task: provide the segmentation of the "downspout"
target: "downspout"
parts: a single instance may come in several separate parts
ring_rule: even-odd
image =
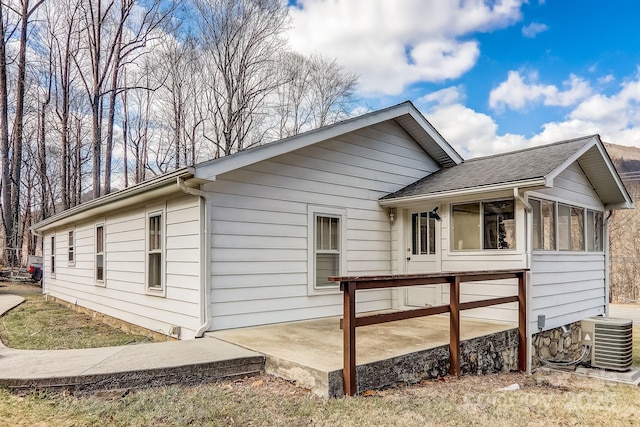
[[[605,274],[605,317],[609,317],[609,309],[610,287],[610,268],[609,233],[609,220],[613,214],[613,210],[610,210],[604,221],[604,240],[603,244],[604,248]]]
[[[520,194],[519,190],[516,186],[513,190],[514,198],[520,202],[525,207],[525,246],[526,268],[530,269],[532,262],[532,231],[533,217],[532,207],[524,197]],[[531,373],[532,356],[531,351],[531,346],[532,334],[530,330],[531,306],[531,283],[531,272],[527,273],[526,290],[526,317],[527,321],[526,328],[526,333],[528,346],[527,357],[527,373]]]
[[[210,227],[210,219],[209,196],[207,192],[202,190],[186,186],[183,179],[178,176],[177,181],[178,187],[185,193],[190,195],[199,196],[204,204],[204,224],[203,228],[204,238],[201,237],[201,245],[204,245],[204,250],[200,252],[200,273],[203,280],[201,280],[201,305],[200,316],[201,324],[197,329],[195,333],[196,338],[200,338],[207,330],[210,324],[209,308],[210,286],[211,277],[210,276],[210,257],[211,245],[209,229]]]

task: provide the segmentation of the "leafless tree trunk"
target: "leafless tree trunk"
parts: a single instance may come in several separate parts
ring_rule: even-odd
[[[217,96],[213,97],[213,112],[219,134],[210,140],[218,145],[222,154],[227,155],[262,142],[257,131],[258,115],[265,104],[266,99],[277,87],[279,83],[275,72],[276,55],[282,45],[282,35],[288,23],[287,6],[279,0],[193,0],[199,14],[201,35],[208,60],[207,68],[208,80]]]

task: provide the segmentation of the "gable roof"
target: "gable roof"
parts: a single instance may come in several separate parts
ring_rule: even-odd
[[[386,205],[400,202],[439,198],[502,189],[517,188],[553,187],[553,179],[573,163],[577,161],[607,209],[629,208],[633,206],[632,200],[620,178],[598,135],[584,137],[532,148],[479,158],[471,159],[451,168],[442,169],[417,181],[398,191],[387,195],[381,198],[381,204]]]
[[[209,180],[215,180],[218,175],[231,171],[312,145],[325,140],[393,119],[442,167],[451,167],[462,163],[463,159],[425,118],[409,100],[397,105],[365,114],[330,125],[244,151],[195,165],[197,178]]]

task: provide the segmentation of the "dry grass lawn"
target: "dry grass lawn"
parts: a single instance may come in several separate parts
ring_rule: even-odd
[[[0,339],[6,346],[17,349],[30,349],[34,350],[92,348],[123,345],[154,341],[149,337],[122,332],[107,325],[96,321],[87,315],[75,312],[60,304],[45,300],[42,295],[24,294],[25,302],[11,310],[0,318]]]
[[[514,426],[544,425],[555,426],[640,426],[640,388],[562,374],[510,374],[431,381],[419,385],[369,393],[365,396],[343,399],[327,399],[319,398],[284,381],[265,376],[192,387],[172,387],[78,397],[52,393],[33,393],[20,397],[0,390],[0,425],[23,426],[87,426],[100,425],[129,426],[381,426],[466,426],[471,425]],[[518,384],[521,389],[514,391],[499,391],[510,384]]]

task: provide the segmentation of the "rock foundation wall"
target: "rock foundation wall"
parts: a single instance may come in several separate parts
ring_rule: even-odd
[[[550,361],[573,361],[580,357],[582,347],[580,341],[580,322],[575,322],[565,326],[569,330],[565,333],[561,328],[557,328],[535,334],[532,336],[531,345],[532,364],[531,368],[534,369],[545,365],[542,359]]]
[[[357,366],[357,392],[361,393],[367,390],[392,387],[398,384],[415,384],[425,380],[434,379],[449,375],[450,365],[450,354],[448,345],[437,347],[363,365]],[[518,371],[518,329],[512,329],[460,342],[460,365],[462,374],[482,375],[501,372]],[[329,372],[329,397],[338,397],[343,395],[343,387],[342,370]]]

